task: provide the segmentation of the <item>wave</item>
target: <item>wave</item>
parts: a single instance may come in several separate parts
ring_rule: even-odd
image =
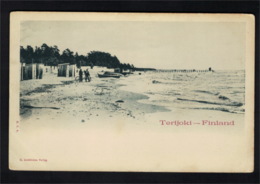
[[[156,80],[152,80],[152,83],[155,84],[161,84],[172,85],[176,84],[174,85],[179,85],[179,83],[176,83],[176,81],[171,82],[167,81],[169,82],[162,81],[164,82]]]
[[[219,95],[221,94],[218,92],[213,92],[201,90],[194,90],[194,92],[198,92],[207,94],[211,94],[217,96],[218,96],[219,99],[224,100],[230,101],[231,103],[235,103],[237,102],[231,102],[231,101],[230,98],[227,97],[223,95]]]
[[[194,92],[198,92],[203,93],[215,95],[219,95],[219,92],[216,93],[208,91],[200,90],[194,90]]]
[[[182,93],[171,91],[173,92],[167,92],[169,93],[163,92],[147,92],[144,94],[150,95],[154,95],[169,96],[180,96],[181,94]]]
[[[227,97],[222,95],[219,95],[218,98],[224,100],[231,100]]]
[[[243,103],[237,102],[223,103],[214,102],[199,100],[185,99],[181,98],[177,98],[177,100],[184,101],[195,102],[207,104],[218,105],[232,106],[236,106],[238,107],[243,106]]]
[[[225,112],[239,114],[243,114],[244,113],[244,109],[238,110],[240,111],[236,110],[236,111],[229,109],[220,107],[214,108],[204,107],[201,107],[197,108],[189,108],[189,109],[204,110],[213,110]]]

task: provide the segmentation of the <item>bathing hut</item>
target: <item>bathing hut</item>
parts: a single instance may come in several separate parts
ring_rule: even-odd
[[[45,65],[36,63],[32,64],[29,64],[21,63],[21,80],[39,79],[42,79],[43,75],[43,70],[44,66]]]
[[[58,77],[75,77],[75,71],[76,65],[74,64],[64,63],[62,64],[58,64]]]

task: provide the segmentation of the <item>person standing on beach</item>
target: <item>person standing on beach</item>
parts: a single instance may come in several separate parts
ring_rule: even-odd
[[[80,67],[79,74],[79,82],[82,82],[83,78],[83,73],[81,68]]]
[[[90,82],[90,75],[88,69],[87,69],[84,71],[85,75],[85,81],[88,82],[86,81]]]
[[[85,80],[86,83],[87,81],[87,74],[86,70],[84,70]]]

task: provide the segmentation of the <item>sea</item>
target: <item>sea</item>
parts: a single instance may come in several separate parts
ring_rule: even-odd
[[[145,102],[156,105],[160,105],[170,109],[193,109],[202,110],[223,111],[229,113],[236,113],[243,114],[245,111],[245,71],[243,70],[224,71],[204,72],[175,72],[170,70],[168,71],[158,71],[140,72],[132,78],[130,85],[127,89],[134,92],[138,92],[146,95],[149,97]]]

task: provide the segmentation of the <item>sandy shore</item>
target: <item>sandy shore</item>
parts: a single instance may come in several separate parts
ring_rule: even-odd
[[[117,80],[127,80],[128,77],[122,77],[121,79],[107,78],[102,79],[97,77],[94,70],[91,74],[92,78],[92,82],[79,82],[72,78],[57,77],[55,73],[45,75],[44,79],[40,80],[35,80],[21,81],[20,104],[21,109],[20,114],[22,119],[28,119],[37,117],[36,119],[44,118],[53,119],[62,119],[66,116],[75,120],[83,122],[89,120],[93,117],[98,116],[102,116],[103,118],[107,118],[115,116],[120,116],[132,119],[142,119],[146,113],[169,111],[165,108],[160,106],[153,105],[137,102],[140,100],[149,98],[146,95],[123,90],[119,89],[124,84],[119,84]]]

